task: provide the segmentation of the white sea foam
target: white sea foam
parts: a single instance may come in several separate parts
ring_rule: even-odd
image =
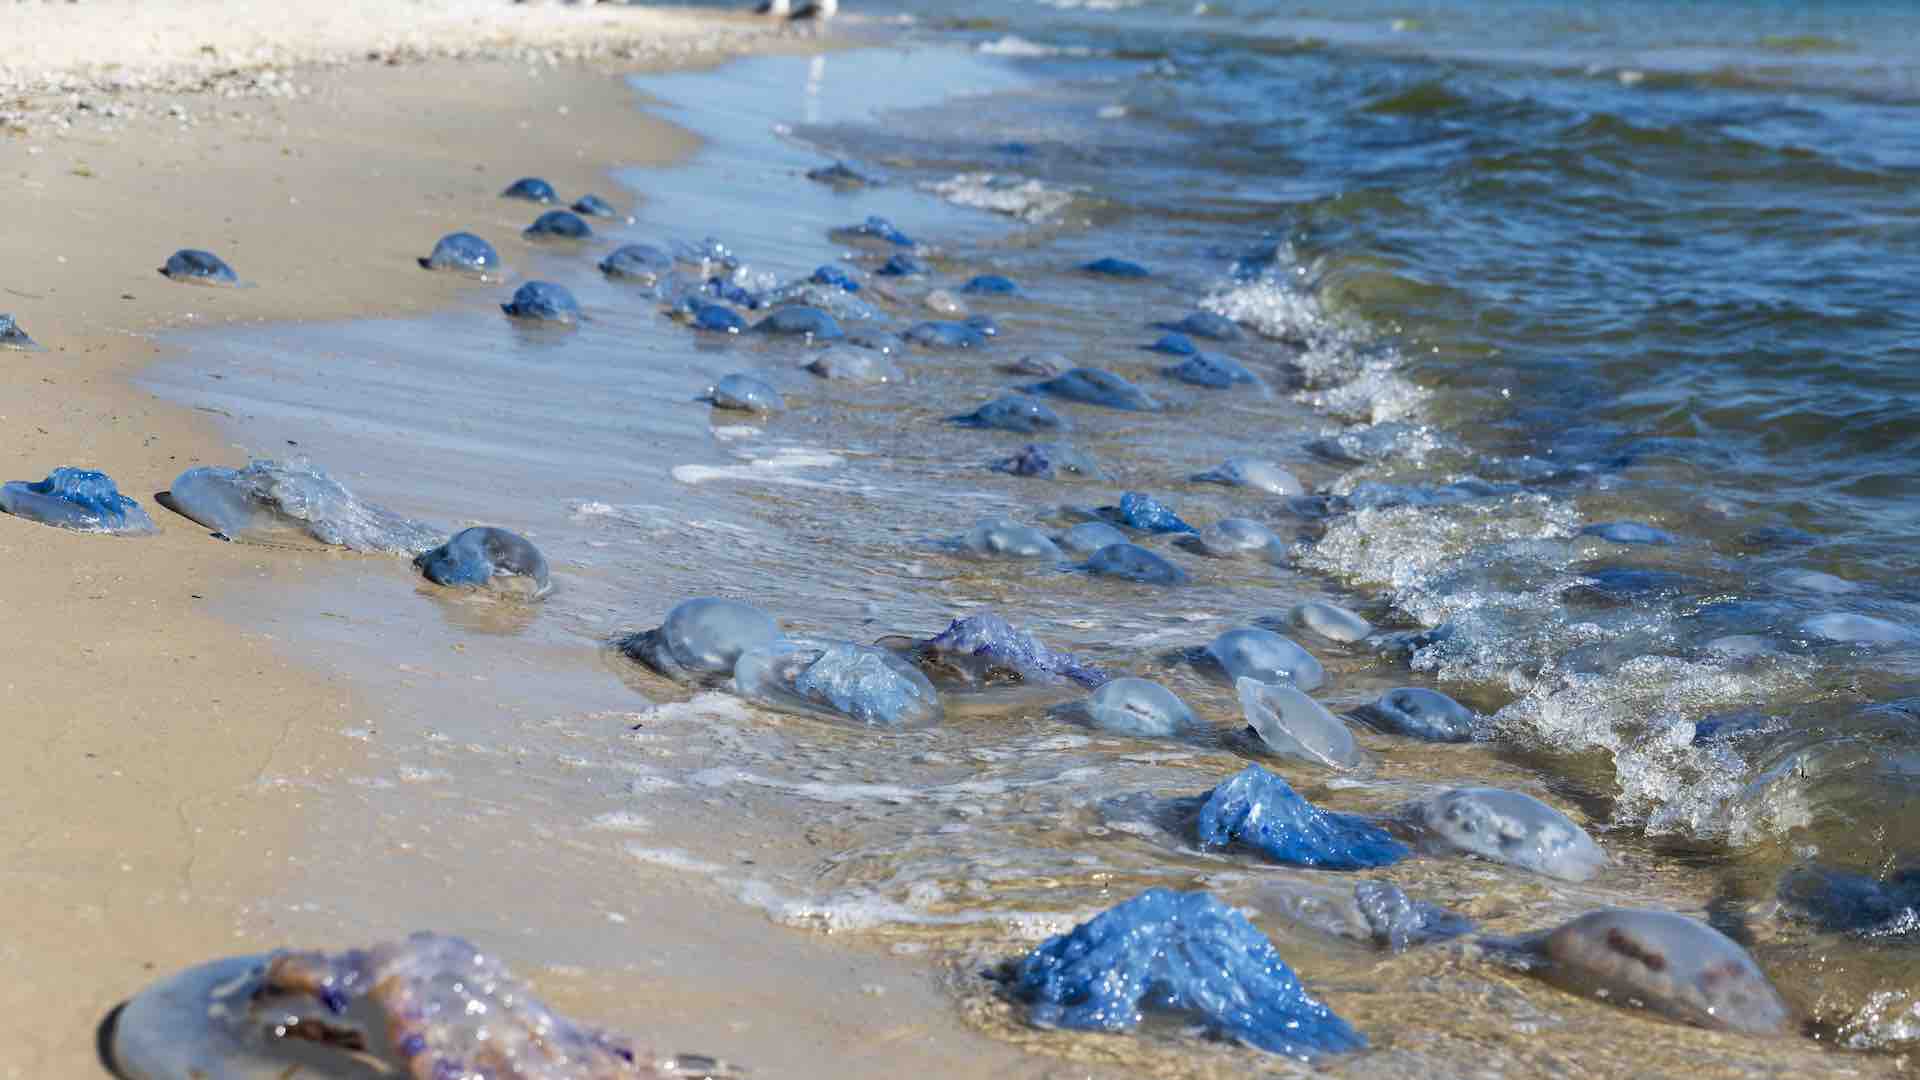
[[[1051,221],[1074,200],[1074,191],[1048,185],[1038,180],[988,172],[974,172],[923,185],[924,189],[956,205],[988,210],[1029,222]]]

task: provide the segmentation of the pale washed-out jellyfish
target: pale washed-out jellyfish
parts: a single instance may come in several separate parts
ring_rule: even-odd
[[[1056,541],[1060,547],[1075,554],[1090,555],[1108,546],[1129,544],[1128,537],[1117,528],[1105,522],[1091,521],[1075,525],[1059,536]]]
[[[1284,683],[1276,685],[1244,677],[1237,679],[1235,685],[1247,723],[1264,746],[1275,753],[1318,765],[1342,770],[1356,768],[1367,759],[1344,722],[1296,687]]]
[[[218,256],[206,251],[197,249],[181,249],[169,257],[159,272],[175,281],[193,284],[217,286],[234,286],[239,284],[239,279],[230,266]]]
[[[1058,547],[1041,531],[1004,518],[982,519],[968,532],[953,543],[961,553],[984,559],[1036,560],[1059,560],[1063,557]]]
[[[499,256],[491,244],[476,235],[466,232],[455,232],[442,237],[436,244],[430,255],[419,260],[421,268],[440,271],[451,271],[484,277],[497,273],[501,267]]]
[[[846,642],[782,639],[748,650],[739,657],[734,670],[734,692],[754,703],[783,712],[851,720],[869,727],[900,729],[936,725],[945,713],[937,690],[915,666],[886,649]]]
[[[1359,642],[1373,633],[1373,627],[1365,618],[1346,608],[1324,601],[1308,601],[1295,606],[1288,613],[1289,622],[1329,640],[1345,643]]]
[[[1072,653],[1050,648],[1032,634],[1016,629],[1005,619],[990,612],[979,612],[953,621],[942,633],[924,640],[895,635],[875,643],[916,662],[938,684],[973,688],[1030,683],[1057,683],[1063,678],[1088,687],[1098,687],[1111,678],[1107,672],[1088,664]]]
[[[330,476],[301,458],[286,462],[258,459],[239,470],[215,466],[187,469],[156,500],[163,506],[208,528],[220,539],[272,545],[313,541],[356,551],[414,555],[433,547],[446,533],[440,527],[411,519],[361,500]]]
[[[415,564],[430,581],[443,586],[472,588],[487,587],[537,598],[545,596],[552,588],[547,559],[533,544],[520,535],[504,529],[483,526],[467,528],[457,533],[443,545],[416,557]]]
[[[718,682],[730,678],[743,652],[781,640],[783,635],[772,617],[750,604],[721,598],[703,597],[683,601],[671,610],[661,626],[633,634],[615,643],[624,654],[663,675],[681,682]]]
[[[948,417],[948,421],[959,426],[1004,430],[1022,433],[1065,430],[1070,425],[1045,403],[1029,395],[1007,394],[986,403],[972,412]]]
[[[459,938],[422,932],[400,941],[337,953],[287,952],[229,958],[194,967],[153,984],[116,1009],[101,1026],[99,1045],[106,1065],[122,1080],[282,1080],[288,1078],[460,1077],[485,1076],[501,1080],[597,1080],[739,1076],[735,1067],[698,1055],[654,1056],[624,1037],[581,1025],[548,1009],[496,958]]]
[[[1279,496],[1297,496],[1305,493],[1305,487],[1292,472],[1269,461],[1247,458],[1228,458],[1215,468],[1191,475],[1190,481],[1220,484],[1235,487],[1246,487]]]
[[[1439,742],[1470,742],[1474,736],[1475,715],[1473,711],[1442,692],[1420,687],[1403,687],[1387,691],[1374,702],[1354,710],[1353,715],[1371,726],[1388,733]]]
[[[0,487],[0,511],[40,523],[76,531],[126,535],[145,535],[157,531],[153,522],[136,501],[121,494],[109,476],[99,471],[57,466],[43,481],[10,481]]]
[[[1670,911],[1605,909],[1585,914],[1551,931],[1521,939],[1488,942],[1498,948],[1514,949],[1540,977],[1571,992],[1653,1012],[1696,1026],[1760,1035],[1787,1033],[1792,1014],[1777,990],[1742,947],[1707,924]]]
[[[615,249],[597,265],[607,278],[635,281],[649,286],[658,284],[672,274],[674,265],[672,256],[661,249],[648,244],[628,244]]]
[[[1174,542],[1186,549],[1211,558],[1253,558],[1276,564],[1285,562],[1286,544],[1273,530],[1258,522],[1243,518],[1226,518],[1204,527],[1195,535],[1182,537]]]
[[[803,369],[821,378],[861,384],[879,384],[904,382],[905,378],[903,371],[882,353],[860,348],[837,346],[826,350],[803,365]]]
[[[1325,682],[1324,668],[1317,659],[1296,643],[1274,632],[1257,628],[1240,628],[1222,633],[1191,658],[1199,665],[1222,672],[1229,680],[1249,678],[1268,683],[1287,682],[1304,691],[1314,690]]]
[[[1088,721],[1095,729],[1112,734],[1148,737],[1169,737],[1196,731],[1202,726],[1194,713],[1178,696],[1159,683],[1136,677],[1121,677],[1105,683],[1084,702],[1083,707]]]
[[[1349,892],[1298,880],[1278,879],[1257,891],[1254,905],[1265,914],[1326,933],[1357,940],[1397,953],[1416,946],[1458,937],[1474,929],[1471,919],[1434,904],[1411,898],[1402,888],[1385,881],[1362,881]]]
[[[716,408],[767,414],[783,411],[785,407],[784,400],[770,384],[755,376],[743,373],[734,373],[721,377],[701,399],[709,402]]]
[[[1607,864],[1607,856],[1585,831],[1559,811],[1524,793],[1486,787],[1451,789],[1410,804],[1403,813],[1408,823],[1425,835],[1427,846],[1437,851],[1470,854],[1565,880],[1586,881]]]
[[[1082,403],[1125,411],[1157,412],[1163,407],[1156,399],[1121,376],[1099,369],[1082,367],[1072,369],[1057,377],[1023,388],[1030,392],[1045,394]]]
[[[1110,544],[1096,550],[1086,562],[1079,565],[1079,569],[1096,576],[1111,577],[1143,584],[1170,586],[1184,584],[1188,579],[1186,572],[1156,553],[1134,544],[1124,542]]]

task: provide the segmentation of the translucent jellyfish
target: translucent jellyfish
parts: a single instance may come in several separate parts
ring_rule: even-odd
[[[596,194],[589,193],[582,196],[572,204],[571,210],[578,215],[612,218],[618,216],[616,208],[606,200]]]
[[[1179,697],[1159,683],[1137,677],[1120,677],[1107,682],[1086,699],[1085,708],[1090,724],[1096,729],[1113,734],[1147,737],[1168,737],[1198,730],[1201,725],[1193,712]]]
[[[1265,384],[1261,379],[1233,358],[1218,353],[1196,352],[1179,363],[1162,369],[1162,374],[1177,381],[1210,389],[1230,389],[1236,387],[1263,388]]]
[[[1030,683],[1051,683],[1066,679],[1088,687],[1098,687],[1112,677],[1070,653],[1049,648],[1030,633],[1018,630],[1005,619],[988,611],[954,620],[942,633],[922,641],[899,637],[884,638],[879,645],[909,657],[939,683],[976,687]]]
[[[803,369],[824,379],[864,384],[898,383],[904,381],[905,374],[883,354],[869,350],[846,347],[834,347],[806,362]]]
[[[908,329],[904,335],[906,341],[926,348],[967,349],[985,347],[992,335],[980,326],[971,322],[936,320],[917,323]]]
[[[447,534],[441,527],[412,519],[361,500],[326,473],[301,458],[282,463],[257,458],[242,469],[199,467],[184,471],[156,500],[168,509],[201,524],[225,540],[267,544],[307,541],[363,552],[416,555],[436,545]]]
[[[1111,545],[1125,545],[1129,543],[1127,537],[1115,527],[1104,522],[1087,522],[1071,527],[1055,541],[1065,550],[1078,554],[1090,555]]]
[[[1639,522],[1621,521],[1589,525],[1581,530],[1581,535],[1592,536],[1618,544],[1633,545],[1669,546],[1678,542],[1678,538],[1673,534]]]
[[[948,417],[949,422],[968,427],[1004,430],[1022,433],[1066,430],[1070,425],[1042,401],[1029,395],[1019,394],[1007,394],[983,405],[971,413]]]
[[[996,274],[985,274],[972,277],[962,286],[961,291],[966,294],[1005,296],[1014,296],[1020,293],[1019,286],[1012,279]]]
[[[592,229],[582,217],[570,210],[551,210],[542,214],[523,232],[523,236],[536,239],[545,238],[576,240],[593,237]]]
[[[10,481],[0,486],[0,512],[70,530],[121,535],[144,535],[157,531],[148,514],[132,499],[120,494],[111,478],[102,472],[69,467],[56,467],[42,482]]]
[[[818,167],[805,173],[806,179],[840,188],[853,188],[884,185],[885,181],[880,175],[844,162],[836,162],[829,166]]]
[[[1136,492],[1123,493],[1117,507],[1101,507],[1098,512],[1101,517],[1125,527],[1156,534],[1195,534],[1199,531],[1180,518],[1170,507],[1149,495]]]
[[[845,292],[856,293],[862,290],[861,282],[841,266],[823,265],[814,270],[808,280],[812,283],[839,289]]]
[[[496,958],[455,937],[419,932],[404,940],[340,953],[286,952],[226,959],[191,968],[148,987],[115,1011],[101,1030],[101,1052],[114,1074],[127,1080],[283,1080],[288,1077],[490,1077],[499,1080],[608,1080],[645,1077],[738,1076],[734,1067],[695,1055],[656,1058],[623,1037],[580,1025],[550,1010]]]
[[[937,289],[930,292],[923,298],[922,303],[928,310],[940,315],[952,318],[963,318],[969,314],[970,310],[965,303],[952,293],[943,289]]]
[[[1185,572],[1154,552],[1130,543],[1113,543],[1096,550],[1081,568],[1087,572],[1099,576],[1115,577],[1139,583],[1171,586],[1185,583],[1189,578]]]
[[[1062,375],[1034,384],[1024,389],[1087,404],[1127,411],[1159,411],[1162,407],[1157,400],[1121,376],[1096,368],[1075,368]]]
[[[615,249],[598,264],[600,271],[609,278],[634,281],[648,286],[660,284],[673,272],[674,264],[671,255],[659,248],[645,244],[628,244]]]
[[[1063,555],[1052,540],[1038,530],[1001,517],[981,520],[955,543],[961,551],[979,558],[1059,561]]]
[[[1030,1021],[1038,1026],[1109,1032],[1137,1028],[1148,1010],[1201,1024],[1210,1035],[1301,1060],[1364,1048],[1365,1039],[1326,1006],[1309,996],[1268,940],[1238,911],[1203,892],[1181,893],[1155,887],[1046,942],[1008,969],[1010,994],[1031,1006]]]
[[[780,711],[852,720],[870,727],[903,728],[928,726],[939,722],[944,712],[937,690],[916,667],[888,650],[846,642],[779,640],[743,652],[735,666],[734,691],[752,702]]]
[[[495,527],[470,527],[457,533],[443,545],[418,556],[414,563],[430,581],[443,586],[472,588],[485,587],[537,597],[545,596],[552,588],[547,560],[532,543],[516,533]]]
[[[715,682],[732,676],[738,658],[746,651],[773,643],[784,637],[772,617],[750,604],[720,598],[704,597],[684,601],[674,607],[660,627],[633,634],[615,643],[624,654],[667,677],[684,682]]]
[[[845,242],[871,241],[901,247],[912,247],[915,242],[887,219],[879,216],[870,216],[864,221],[854,225],[835,228],[829,234],[831,238]]]
[[[1104,257],[1085,264],[1080,267],[1083,271],[1096,275],[1119,278],[1138,279],[1149,277],[1151,271],[1137,263],[1113,257]]]
[[[1272,631],[1256,628],[1238,628],[1221,634],[1208,644],[1195,659],[1203,665],[1217,668],[1230,679],[1250,678],[1267,683],[1289,683],[1304,691],[1316,689],[1325,682],[1325,671],[1319,661],[1297,643]]]
[[[743,373],[731,373],[718,380],[708,391],[704,398],[716,408],[761,413],[771,413],[785,410],[784,400],[773,387],[758,377]]]
[[[1254,848],[1278,863],[1339,870],[1387,866],[1407,856],[1410,852],[1384,830],[1361,817],[1318,809],[1295,792],[1285,781],[1257,765],[1250,765],[1212,790],[1201,807],[1197,821],[1197,838],[1201,848],[1226,847],[1238,843]]]
[[[1148,351],[1156,352],[1168,355],[1185,357],[1194,355],[1199,351],[1198,346],[1186,335],[1179,333],[1169,333],[1162,336],[1150,345],[1143,347]]]
[[[551,322],[564,325],[574,325],[581,316],[579,305],[569,290],[559,285],[542,281],[529,281],[519,287],[509,303],[502,305],[502,310],[511,317],[533,321]]]
[[[1669,911],[1608,909],[1587,913],[1548,933],[1526,939],[1520,944],[1537,958],[1536,972],[1565,990],[1622,1005],[1643,1008],[1689,1024],[1749,1034],[1784,1034],[1790,1029],[1791,1013],[1776,989],[1743,948],[1705,923]]]
[[[1835,575],[1808,569],[1789,569],[1774,575],[1774,582],[1782,588],[1825,595],[1843,595],[1859,591],[1861,586],[1857,583]]]
[[[1189,479],[1195,482],[1215,483],[1235,487],[1246,487],[1280,496],[1297,496],[1305,493],[1305,487],[1291,471],[1269,461],[1246,458],[1229,458],[1213,469],[1194,474]]]
[[[169,257],[159,272],[175,281],[194,284],[218,286],[233,286],[239,284],[237,276],[230,266],[218,256],[204,250],[192,249],[181,249]]]
[[[1474,712],[1442,692],[1420,687],[1404,687],[1387,691],[1374,702],[1355,710],[1354,715],[1374,728],[1388,733],[1438,742],[1467,742],[1473,739],[1475,720]]]
[[[1203,528],[1197,535],[1176,541],[1183,547],[1211,558],[1259,558],[1277,564],[1285,561],[1286,549],[1284,541],[1268,527],[1258,522],[1242,518],[1226,518]]]
[[[452,271],[485,277],[499,271],[501,264],[497,252],[487,241],[471,233],[455,232],[440,238],[429,256],[418,260],[424,269]]]
[[[888,258],[875,272],[881,276],[896,277],[912,277],[925,275],[928,271],[925,265],[918,259],[906,254],[895,254]]]
[[[1891,942],[1920,942],[1920,865],[1894,871],[1882,878],[1817,865],[1788,870],[1779,883],[1778,896],[1784,908],[1794,917],[1812,923],[1829,932],[1844,933],[1868,940]]]
[[[535,177],[526,177],[515,181],[501,193],[501,197],[519,199],[539,203],[548,204],[558,201],[553,186],[543,179]]]
[[[724,305],[691,299],[685,311],[695,329],[706,331],[739,335],[747,329],[747,324],[741,316]]]
[[[1452,789],[1409,804],[1405,815],[1410,824],[1425,833],[1428,845],[1438,851],[1470,854],[1565,880],[1585,881],[1607,864],[1607,856],[1585,831],[1557,810],[1525,794],[1495,788],[1477,787]]]
[[[1913,628],[1889,620],[1854,613],[1830,612],[1804,619],[1798,626],[1799,631],[1809,637],[1848,644],[1875,645],[1897,644],[1912,641],[1920,636]]]
[[[994,470],[1020,476],[1031,476],[1044,478],[1067,477],[1082,479],[1099,479],[1105,476],[1095,459],[1065,443],[1026,444],[1010,458],[993,463]]]
[[[791,305],[777,309],[752,327],[756,332],[792,336],[800,336],[815,340],[837,340],[844,337],[844,331],[832,316],[817,308],[801,305]]]
[[[1044,377],[1057,375],[1069,369],[1071,365],[1064,355],[1057,353],[1025,354],[1004,369],[1011,374]]]
[[[1236,680],[1235,685],[1247,723],[1263,745],[1274,753],[1322,766],[1343,770],[1358,767],[1365,759],[1364,753],[1342,721],[1296,687],[1283,684],[1277,685],[1243,677]]]
[[[1373,634],[1373,627],[1365,618],[1346,608],[1322,601],[1308,601],[1295,606],[1288,612],[1288,619],[1294,625],[1308,630],[1328,640],[1349,643],[1360,641]]]
[[[1382,881],[1364,881],[1356,884],[1350,893],[1295,880],[1280,880],[1266,886],[1257,893],[1257,905],[1263,913],[1334,935],[1358,940],[1397,953],[1419,945],[1456,938],[1473,930],[1472,920],[1432,903],[1412,899],[1398,886]]]
[[[1194,311],[1180,320],[1172,322],[1160,322],[1152,324],[1157,328],[1180,333],[1192,337],[1224,342],[1239,341],[1243,336],[1242,331],[1234,321],[1216,313],[1208,311]]]
[[[39,346],[15,320],[11,314],[0,313],[0,349],[29,350],[38,350]]]

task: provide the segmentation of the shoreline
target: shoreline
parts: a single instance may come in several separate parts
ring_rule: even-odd
[[[379,748],[342,731],[379,728],[393,705],[295,639],[230,618],[255,593],[344,572],[348,560],[209,543],[201,531],[153,507],[161,535],[139,539],[64,534],[21,519],[0,518],[0,538],[15,572],[8,636],[17,669],[6,688],[19,719],[5,779],[14,795],[0,842],[11,854],[4,896],[31,937],[1,950],[15,1032],[0,1076],[94,1075],[94,1027],[113,1005],[171,971],[221,956],[289,946],[354,947],[419,927],[444,879],[387,908],[381,894],[414,870],[372,806],[326,796],[329,783],[366,772]],[[604,66],[442,59],[312,70],[310,93],[220,101],[218,123],[184,123],[161,107],[127,109],[106,133],[71,127],[50,138],[28,134],[18,179],[32,200],[3,243],[14,276],[1,303],[46,350],[6,354],[12,438],[0,443],[9,478],[37,479],[57,464],[100,467],[145,505],[183,469],[235,456],[216,417],[167,403],[135,381],[173,349],[153,335],[209,327],[417,315],[449,306],[468,290],[502,288],[421,272],[414,263],[441,233],[471,227],[518,232],[533,208],[496,197],[515,176],[539,173],[567,190],[612,195],[610,171],[682,160],[699,142],[608,85]],[[593,885],[649,910],[621,926],[587,919],[558,947],[482,939],[564,1011],[672,1049],[707,1051],[751,1065],[781,1060],[794,1075],[886,1075],[917,1056],[961,1074],[1006,1074],[1022,1055],[961,1027],[923,966],[794,933],[741,906],[715,913],[712,898],[639,864],[604,869]],[[253,287],[202,290],[165,281],[152,268],[184,245],[219,251]],[[383,910],[380,923],[352,928],[299,893],[307,880],[330,880]],[[485,844],[489,829],[436,820],[449,845]],[[376,836],[392,847],[372,866],[343,863]],[[849,975],[833,993],[818,992],[826,968]],[[627,960],[598,970],[601,944]]]

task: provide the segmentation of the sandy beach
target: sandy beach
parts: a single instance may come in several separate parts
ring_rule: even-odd
[[[0,8],[0,37],[40,44],[6,69],[1,151],[9,193],[0,302],[46,350],[4,355],[5,405],[0,451],[7,478],[37,479],[57,464],[99,467],[144,503],[187,466],[233,460],[210,415],[163,404],[128,380],[163,353],[154,332],[258,322],[400,315],[432,310],[470,284],[420,273],[421,240],[471,220],[516,217],[496,197],[514,177],[535,171],[569,191],[604,189],[609,167],[670,163],[694,145],[689,136],[634,109],[613,74],[756,47],[761,28],[721,14],[450,2],[333,4],[301,26],[280,5],[101,3]],[[365,744],[339,732],[379,728],[385,703],[304,644],[208,614],[301,574],[329,572],[327,561],[216,543],[174,518],[143,540],[64,533],[0,517],[10,615],[0,633],[13,744],[0,771],[0,892],[14,929],[0,945],[7,1033],[0,1036],[0,1076],[95,1076],[94,1027],[112,1005],[164,973],[214,957],[293,944],[339,948],[402,931],[434,907],[432,883],[411,887],[403,861],[371,866],[316,841],[314,787],[364,765]],[[682,889],[649,886],[629,868],[607,868],[603,882],[635,916],[623,926],[587,921],[552,950],[522,942],[504,950],[561,1007],[671,1049],[777,1064],[782,1075],[897,1075],[909,1062],[957,1075],[1011,1068],[1014,1052],[958,1030],[925,974],[885,957],[847,954]],[[279,937],[292,871],[394,895],[392,922],[320,942]],[[191,246],[221,251],[252,287],[223,291],[175,285],[154,272],[173,249]],[[498,904],[503,919],[541,895],[534,889]]]

